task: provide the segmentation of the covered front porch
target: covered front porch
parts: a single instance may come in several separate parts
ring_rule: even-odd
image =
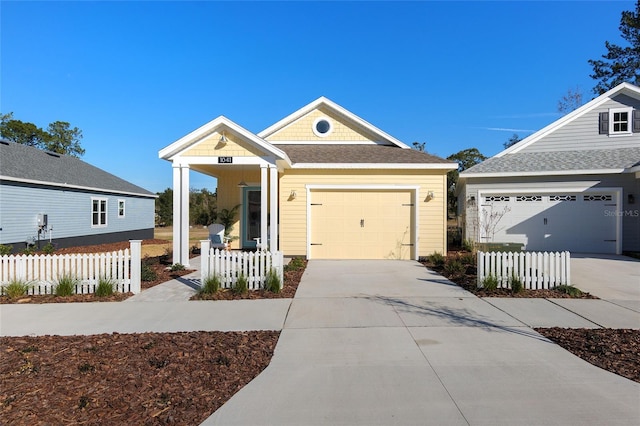
[[[172,162],[173,178],[173,262],[188,266],[190,246],[189,239],[189,213],[190,173],[202,173],[217,179],[217,208],[219,213],[225,209],[230,212],[237,207],[237,212],[226,232],[231,238],[231,248],[236,249],[257,249],[274,251],[278,250],[278,189],[279,169],[283,168],[282,160],[286,159],[286,154],[224,117],[215,120],[177,141],[160,152],[160,157]]]

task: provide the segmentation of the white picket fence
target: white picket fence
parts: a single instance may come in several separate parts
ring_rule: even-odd
[[[57,281],[62,277],[71,277],[78,280],[75,290],[76,294],[93,294],[100,278],[110,279],[114,284],[114,290],[121,292],[131,292],[135,294],[141,292],[141,240],[131,240],[129,249],[105,253],[50,255],[10,255],[0,256],[0,286],[4,286],[15,280],[20,280],[29,284],[28,294],[53,294]]]
[[[220,280],[222,288],[232,288],[237,279],[241,275],[247,279],[247,285],[250,290],[263,289],[268,272],[272,269],[277,273],[280,279],[281,287],[283,282],[283,256],[282,252],[261,251],[251,252],[230,251],[215,249],[211,249],[209,240],[201,240],[201,273],[202,281],[210,276],[218,276]]]
[[[477,252],[477,285],[482,288],[484,279],[489,276],[497,277],[499,288],[510,288],[510,279],[515,276],[520,279],[526,289],[550,289],[562,284],[571,285],[570,270],[570,254],[567,250],[563,252]]]

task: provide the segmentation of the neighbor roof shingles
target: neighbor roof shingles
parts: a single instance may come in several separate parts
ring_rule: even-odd
[[[427,164],[431,163],[442,164],[450,164],[454,162],[433,155],[411,149],[405,149],[393,146],[356,144],[328,145],[317,144],[311,145],[277,144],[278,148],[285,152],[293,163],[346,164],[373,164],[377,163],[390,164]]]
[[[11,142],[0,141],[0,176],[9,180],[13,179],[34,181],[57,186],[69,186],[100,190],[106,192],[125,193],[146,196],[155,196],[154,194],[140,187],[74,157],[50,153],[32,147]]]
[[[611,150],[588,150],[541,152],[531,152],[508,154],[501,157],[493,157],[464,171],[461,175],[476,173],[525,173],[529,172],[576,171],[624,169],[636,166],[640,161],[640,147]]]

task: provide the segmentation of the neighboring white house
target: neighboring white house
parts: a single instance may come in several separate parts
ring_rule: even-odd
[[[41,150],[28,146],[0,140],[0,244],[13,246],[14,252],[24,249],[27,244],[43,245],[50,241],[58,247],[98,244],[125,241],[131,239],[153,239],[155,216],[155,194],[93,166],[77,158]]]
[[[623,83],[493,157],[461,173],[456,190],[465,239],[483,242],[517,243],[523,245],[525,250],[545,251],[567,250],[575,252],[608,253],[620,253],[624,251],[640,251],[640,88],[627,83]]]

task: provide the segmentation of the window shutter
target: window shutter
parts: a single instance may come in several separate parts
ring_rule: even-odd
[[[640,110],[636,110],[634,109],[632,113],[632,132],[635,133],[639,133],[640,131]]]
[[[607,112],[602,112],[600,113],[599,114],[599,134],[608,134],[609,132],[609,113]]]

